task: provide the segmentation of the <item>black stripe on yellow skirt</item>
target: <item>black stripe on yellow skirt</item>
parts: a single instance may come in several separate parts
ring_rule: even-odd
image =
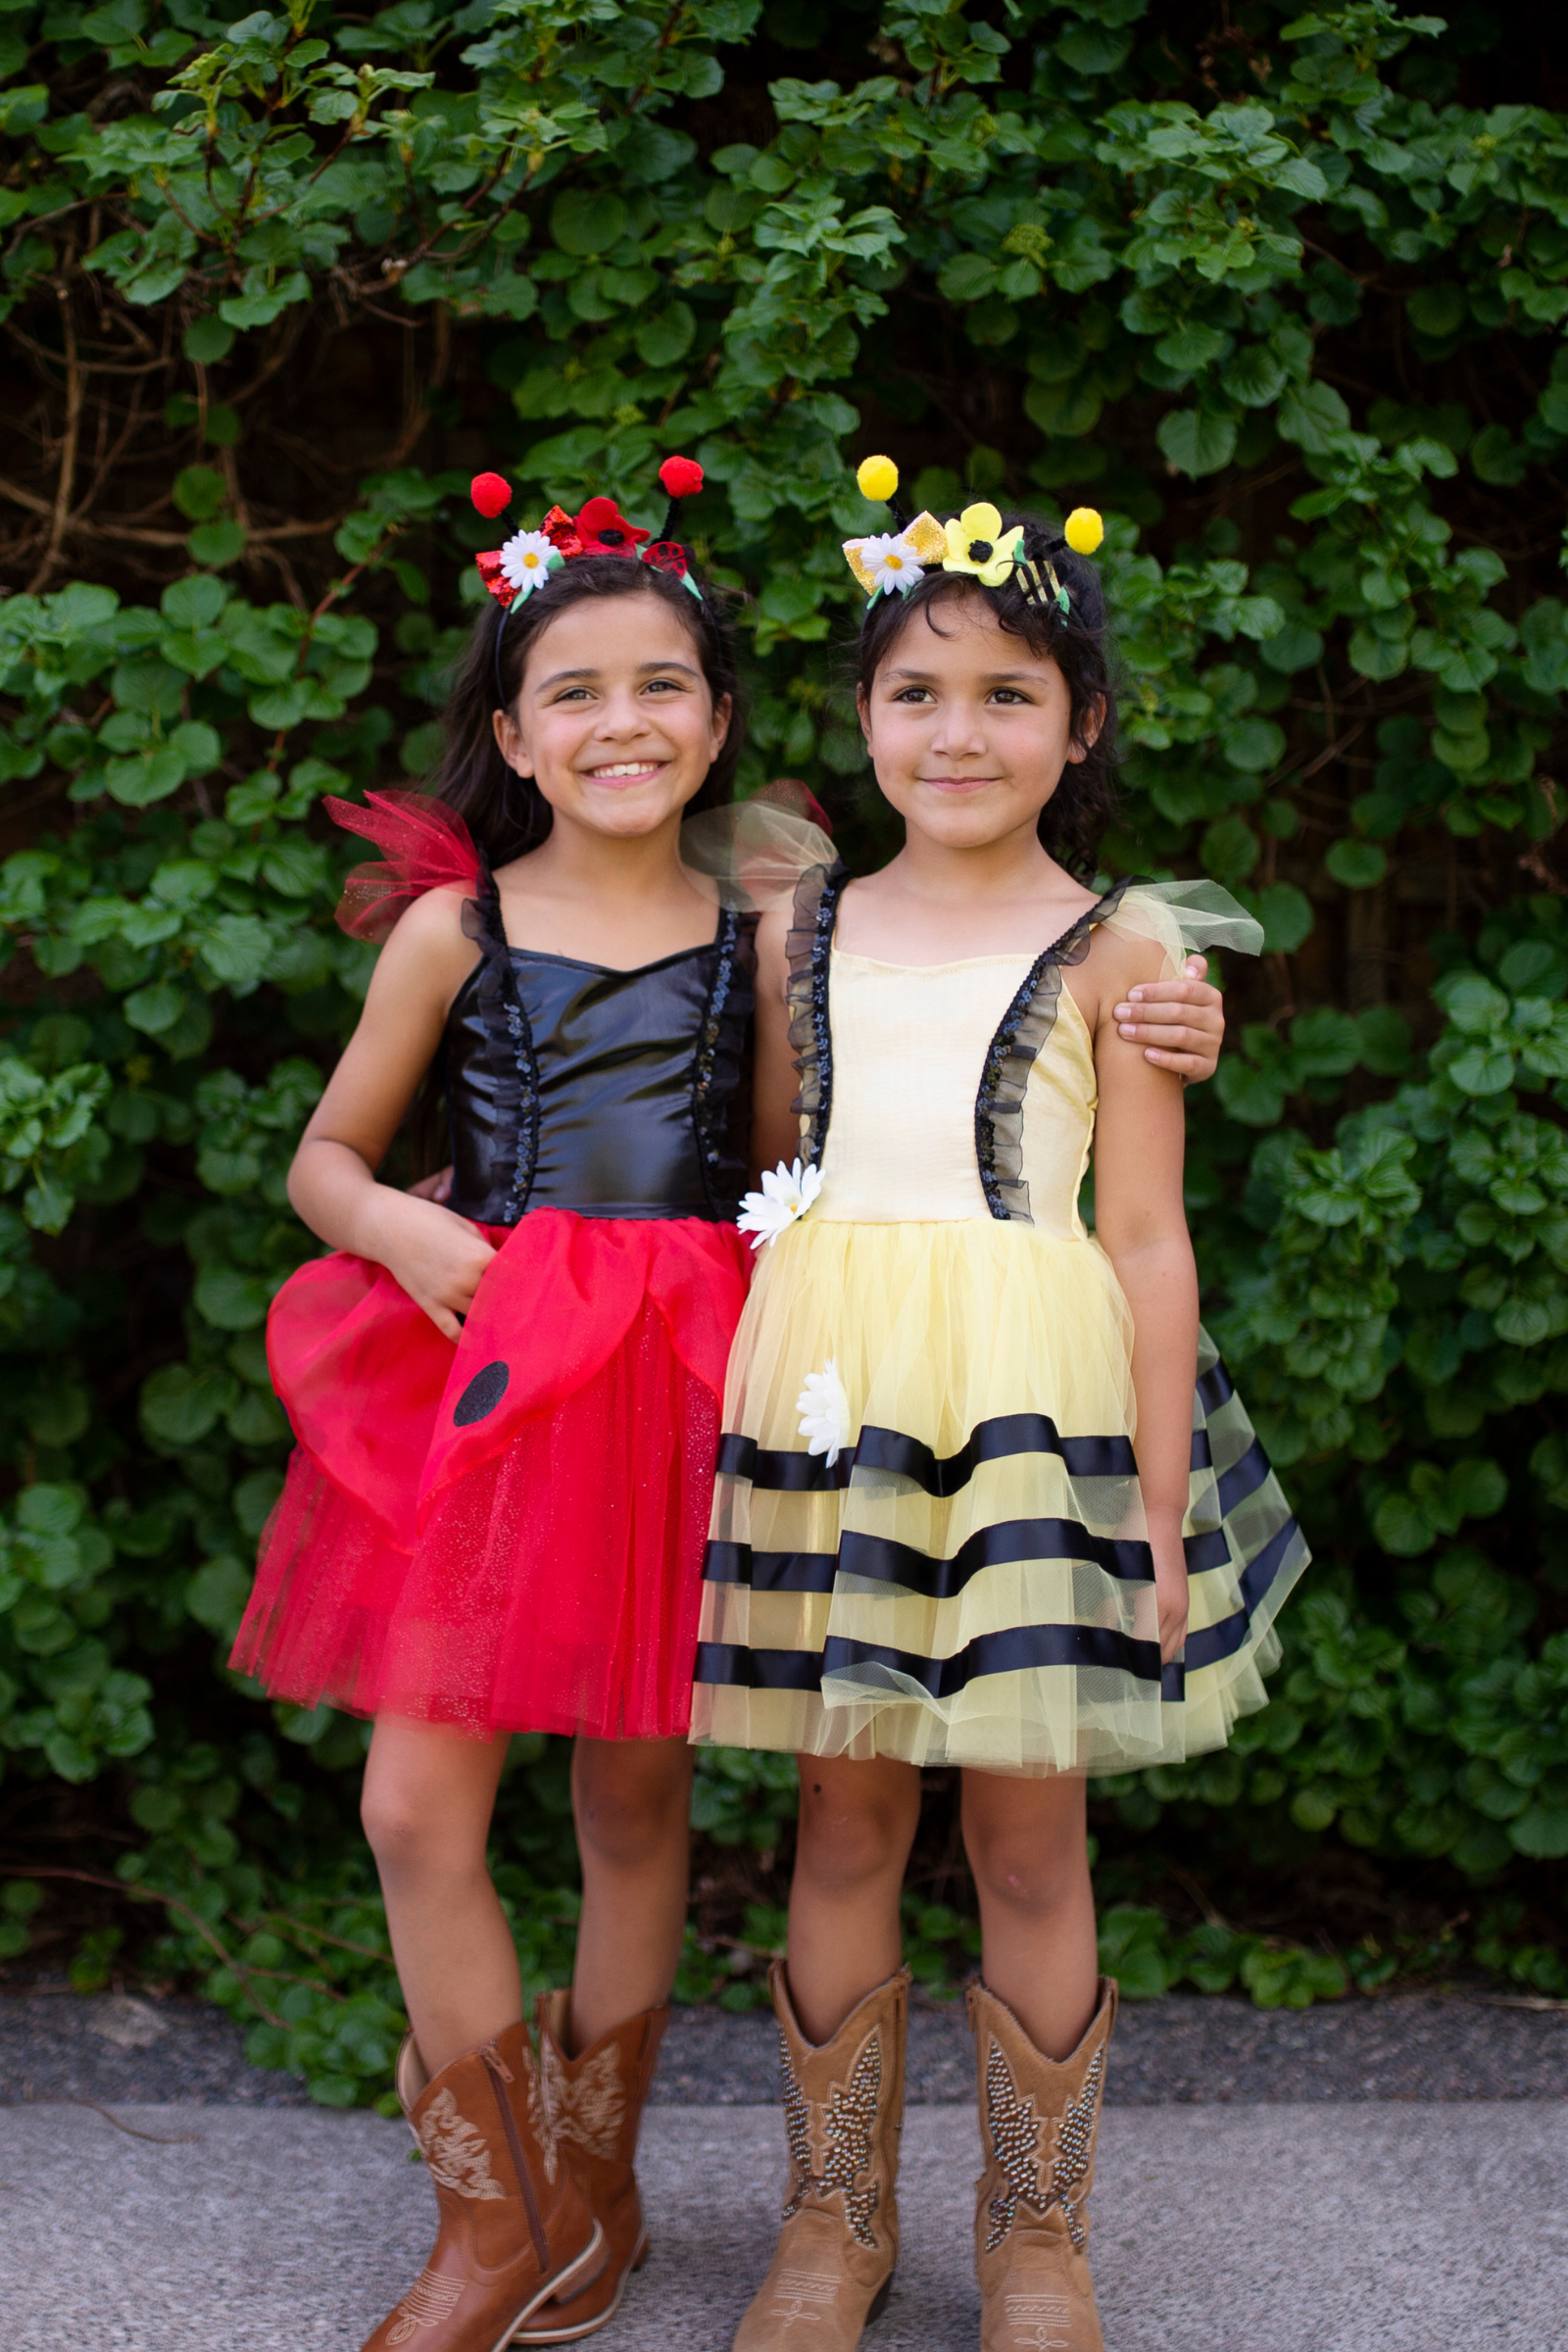
[[[1147,1583],[1153,1581],[1152,1557],[1148,1542],[1095,1536],[1079,1522],[1061,1518],[1031,1518],[1000,1522],[974,1532],[950,1558],[926,1553],[912,1545],[852,1530],[843,1532],[837,1552],[766,1551],[744,1543],[710,1540],[705,1551],[705,1582],[748,1585],[759,1591],[830,1592],[839,1574],[886,1584],[935,1599],[954,1598],[986,1568],[1039,1560],[1094,1564],[1118,1582]],[[1226,1565],[1232,1554],[1223,1529],[1187,1536],[1183,1544],[1190,1575]]]
[[[1292,1516],[1258,1552],[1238,1583],[1239,1607],[1214,1625],[1188,1636],[1183,1661],[1161,1667],[1157,1644],[1137,1640],[1114,1629],[1070,1625],[1025,1626],[1002,1629],[980,1636],[945,1660],[831,1636],[821,1650],[755,1648],[738,1643],[699,1642],[694,1678],[701,1685],[817,1692],[832,1675],[875,1665],[917,1684],[935,1698],[951,1697],[983,1676],[1059,1665],[1111,1668],[1144,1683],[1158,1681],[1163,1701],[1178,1702],[1184,1697],[1186,1676],[1237,1653],[1245,1645],[1254,1616],[1301,1543],[1298,1528]],[[796,1555],[804,1559],[831,1559],[832,1555]]]
[[[1022,1413],[993,1417],[976,1425],[962,1448],[943,1458],[924,1443],[898,1431],[870,1424],[863,1426],[855,1446],[842,1448],[834,1465],[801,1450],[761,1448],[752,1437],[726,1432],[720,1440],[717,1471],[767,1492],[829,1492],[848,1488],[855,1468],[905,1477],[935,1498],[949,1498],[961,1491],[981,1464],[1036,1452],[1061,1459],[1070,1476],[1082,1478],[1136,1477],[1136,1459],[1131,1440],[1122,1435],[1062,1438],[1049,1415]],[[1192,1436],[1191,1468],[1203,1469],[1212,1466],[1207,1431],[1200,1429]]]

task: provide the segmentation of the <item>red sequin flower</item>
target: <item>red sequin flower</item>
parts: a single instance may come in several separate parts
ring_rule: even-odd
[[[633,556],[638,545],[651,539],[650,532],[629,523],[619,513],[614,500],[608,496],[596,496],[587,502],[575,519],[575,528],[583,555]]]

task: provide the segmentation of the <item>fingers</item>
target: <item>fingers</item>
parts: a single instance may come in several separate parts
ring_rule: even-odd
[[[420,1298],[416,1301],[445,1338],[456,1345],[460,1338],[463,1318],[436,1300]]]
[[[450,1200],[454,1170],[450,1165],[436,1173],[425,1177],[407,1188],[410,1197],[431,1201],[444,1206]]]
[[[1129,991],[1127,999],[1115,1008],[1118,1018],[1129,1008],[1137,1008],[1157,1017],[1178,1018],[1193,1014],[1202,1017],[1223,1019],[1223,996],[1212,984],[1196,978],[1176,978],[1157,982],[1139,984]]]
[[[1204,1082],[1213,1076],[1218,1059],[1212,1050],[1205,1052],[1179,1053],[1171,1050],[1145,1049],[1145,1059],[1155,1067],[1169,1071],[1185,1081]]]

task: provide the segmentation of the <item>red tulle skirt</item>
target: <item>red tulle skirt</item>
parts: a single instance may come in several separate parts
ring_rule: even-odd
[[[707,1531],[727,1357],[747,1288],[747,1252],[735,1227],[697,1220],[608,1220],[545,1208],[488,1236],[499,1247],[454,1347],[380,1266],[340,1252],[305,1265],[273,1300],[268,1335],[271,1378],[298,1439],[284,1490],[262,1537],[257,1581],[229,1662],[280,1699],[450,1725],[473,1736],[535,1730],[613,1739],[680,1737],[687,1732]]]

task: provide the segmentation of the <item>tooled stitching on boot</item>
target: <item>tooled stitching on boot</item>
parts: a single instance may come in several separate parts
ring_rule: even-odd
[[[1036,2117],[1034,2098],[1021,2098],[1001,2043],[993,2037],[986,2073],[987,2118],[996,2160],[1004,2175],[1004,2189],[990,2201],[991,2228],[984,2250],[994,2252],[1010,2230],[1020,2202],[1041,2216],[1059,2203],[1071,2242],[1082,2253],[1088,2234],[1075,2194],[1090,2171],[1104,2060],[1103,2044],[1094,2055],[1080,2096],[1064,2109],[1049,2189],[1041,2190],[1041,2140],[1047,2125]]]
[[[837,2296],[841,2281],[833,2275],[785,2270],[778,2275],[769,2317],[781,2320],[785,2332],[800,2320],[812,2318],[822,2307],[831,2305]]]
[[[489,2201],[505,2198],[505,2186],[493,2176],[488,2147],[477,2128],[459,2111],[454,2094],[449,2088],[437,2092],[416,2130],[433,2182],[466,2198]]]
[[[1055,2330],[1068,2327],[1070,2320],[1070,2302],[1065,2296],[1034,2294],[1009,2294],[1004,2297],[1006,2321],[1019,2352],[1070,2352],[1070,2337]]]
[[[788,2040],[781,2033],[780,2041],[784,2082],[783,2100],[787,2140],[796,2181],[782,2217],[787,2221],[801,2210],[808,2196],[821,2202],[836,2192],[842,2193],[847,2224],[859,2244],[874,2251],[877,2243],[870,2224],[881,2194],[875,2180],[865,2189],[855,2189],[857,2177],[873,2169],[872,2143],[882,2081],[880,2038],[873,2033],[858,2055],[847,2086],[834,2082],[829,2102],[809,2101],[803,2092]],[[820,2177],[812,2175],[810,2118],[813,2107],[820,2116],[827,2154]]]
[[[386,2340],[389,2345],[400,2345],[407,2342],[418,2328],[433,2328],[449,2320],[468,2281],[426,2269],[408,2291],[394,2314],[395,2324],[389,2329]]]
[[[620,2081],[616,2050],[612,2044],[594,2055],[572,2079],[547,2036],[542,2052],[546,2109],[559,2136],[569,2139],[591,2157],[606,2162],[616,2159],[625,2113],[625,2097]]]

